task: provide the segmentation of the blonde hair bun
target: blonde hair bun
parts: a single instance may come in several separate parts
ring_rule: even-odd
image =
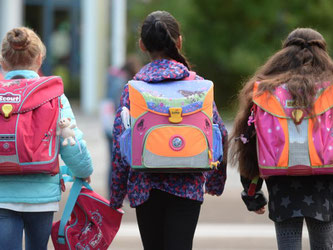
[[[26,50],[30,43],[30,40],[28,32],[24,29],[14,28],[7,34],[7,39],[11,47],[15,50]]]
[[[34,68],[40,62],[37,62],[38,56],[42,56],[43,59],[46,54],[46,50],[45,46],[38,36],[34,31],[29,28],[25,27],[17,27],[7,32],[2,42],[1,50],[1,54],[2,60],[8,69],[8,70],[23,69],[27,69]]]

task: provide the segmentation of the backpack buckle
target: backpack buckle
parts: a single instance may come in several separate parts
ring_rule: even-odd
[[[1,109],[3,113],[5,118],[9,118],[10,115],[13,110],[13,106],[10,104],[6,104],[2,105]]]
[[[305,115],[303,111],[300,109],[296,109],[292,111],[292,117],[296,125],[299,125],[302,121]]]
[[[220,163],[219,161],[214,161],[216,162],[211,162],[210,165],[211,168],[217,170],[218,170],[218,167]]]
[[[183,119],[181,115],[182,115],[182,108],[180,107],[172,107],[174,108],[169,108],[170,117],[169,118],[169,122],[174,123],[180,123],[182,120]]]

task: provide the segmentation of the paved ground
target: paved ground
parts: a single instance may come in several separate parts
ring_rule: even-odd
[[[234,168],[228,168],[228,178],[224,193],[221,197],[216,197],[206,196],[202,209],[195,237],[193,249],[200,250],[227,250],[231,249],[244,250],[266,250],[277,249],[276,245],[274,227],[272,222],[267,218],[267,214],[261,216],[248,212],[242,202],[240,196],[241,189],[237,172]],[[107,147],[97,115],[91,116],[86,116],[77,111],[75,114],[77,119],[78,125],[85,134],[85,138],[93,159],[95,170],[92,179],[92,186],[97,192],[106,197],[107,191],[106,186],[108,166],[107,161]],[[110,248],[117,250],[131,250],[142,249],[139,233],[136,223],[134,210],[125,203],[125,213],[121,227]],[[304,231],[303,249],[309,249],[307,235]],[[61,202],[61,206],[63,209],[67,193],[66,191]],[[55,220],[59,220],[60,212],[55,214]],[[48,249],[53,249],[51,241]]]

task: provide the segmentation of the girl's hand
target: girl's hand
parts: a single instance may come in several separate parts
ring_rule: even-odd
[[[265,213],[265,206],[256,211],[253,211],[257,214],[261,214],[260,215]]]

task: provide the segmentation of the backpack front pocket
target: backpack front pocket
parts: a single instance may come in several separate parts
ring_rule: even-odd
[[[0,151],[1,155],[5,156],[10,155],[16,155],[15,138],[15,134],[10,134],[8,135],[0,135]]]
[[[203,132],[198,128],[194,126],[182,125],[159,125],[151,128],[147,133],[144,140],[144,148],[142,157],[143,165],[147,168],[163,169],[164,168],[193,169],[209,168],[209,149],[207,139]]]

